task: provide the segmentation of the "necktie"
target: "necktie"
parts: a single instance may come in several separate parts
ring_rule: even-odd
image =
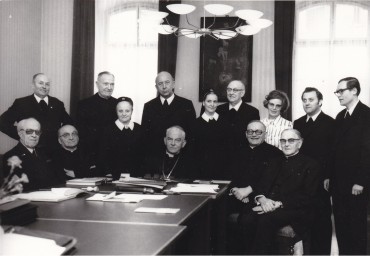
[[[43,112],[45,113],[47,110],[47,105],[45,101],[44,100],[40,100],[39,104],[42,111]]]
[[[350,119],[350,115],[348,111],[345,113],[344,119],[349,120]]]
[[[33,156],[36,157],[37,157],[37,154],[35,148],[32,153]]]
[[[306,123],[308,127],[313,125],[313,123],[314,123],[312,118],[310,117],[307,122],[308,123]]]

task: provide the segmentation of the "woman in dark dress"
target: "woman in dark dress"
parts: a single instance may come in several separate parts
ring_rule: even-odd
[[[200,178],[209,180],[216,179],[230,179],[230,173],[227,169],[226,164],[228,159],[227,152],[225,152],[226,144],[226,130],[225,121],[220,117],[216,111],[218,102],[218,97],[212,89],[204,95],[202,105],[203,105],[201,115],[195,120],[194,129],[194,149],[200,170]]]
[[[119,179],[121,173],[130,173],[131,176],[135,177],[139,176],[138,167],[140,159],[141,133],[140,125],[131,121],[131,118],[133,110],[133,103],[131,99],[127,97],[119,97],[116,109],[118,119],[113,123],[104,129],[100,144],[99,155],[99,168],[102,170],[103,174],[112,174],[114,179]]]

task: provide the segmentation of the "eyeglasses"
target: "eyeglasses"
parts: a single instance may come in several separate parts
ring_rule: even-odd
[[[292,144],[296,142],[294,141],[298,141],[301,139],[294,139],[293,138],[289,139],[285,140],[287,139],[280,139],[280,142],[282,145],[287,143],[288,141],[288,144]]]
[[[169,80],[167,80],[163,82],[158,82],[157,85],[163,87],[163,85],[166,85],[167,86],[171,84],[171,81]]]
[[[283,106],[279,104],[269,103],[268,102],[268,106],[271,108],[275,108],[274,107],[277,109],[281,109],[282,107]]]
[[[72,132],[74,133],[65,133],[60,136],[61,137],[65,138],[66,139],[70,137],[74,138],[78,137],[78,133],[76,132]]]
[[[19,130],[22,131],[26,131],[24,132],[28,135],[32,135],[34,132],[36,136],[40,136],[42,132],[41,131],[41,130],[26,129],[25,130],[23,129]]]
[[[248,129],[246,132],[247,135],[253,135],[255,133],[257,135],[262,135],[263,133],[263,131],[261,130],[254,130]]]
[[[243,89],[229,88],[227,88],[226,91],[230,93],[230,92],[234,92],[234,93],[243,91]]]
[[[343,95],[342,94],[345,92],[343,91],[349,90],[352,88],[346,88],[342,89],[339,89],[333,93],[337,96]]]

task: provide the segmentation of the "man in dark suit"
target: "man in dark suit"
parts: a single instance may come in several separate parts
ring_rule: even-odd
[[[157,76],[155,81],[156,85],[155,85],[159,95],[145,104],[144,107],[142,119],[142,128],[147,142],[149,152],[155,152],[159,150],[163,150],[163,139],[166,129],[174,125],[182,126],[187,134],[188,138],[191,134],[190,128],[196,116],[194,108],[191,101],[174,94],[175,85],[175,81],[171,74],[165,71],[161,71]]]
[[[228,124],[228,144],[231,154],[240,148],[245,140],[245,132],[247,128],[248,123],[253,120],[260,120],[259,112],[257,109],[243,102],[242,99],[245,93],[245,86],[240,80],[235,80],[231,81],[227,87],[227,96],[229,103],[221,105],[217,108],[217,112],[224,118]]]
[[[141,173],[148,177],[150,176],[155,178],[159,178],[164,180],[183,179],[194,179],[198,175],[197,171],[197,167],[194,162],[194,158],[190,156],[191,152],[189,151],[183,151],[186,144],[185,133],[184,129],[179,126],[172,126],[166,130],[166,136],[164,137],[164,141],[165,149],[155,153],[148,153],[144,159],[142,164]]]
[[[92,153],[95,157],[97,159],[100,138],[103,132],[104,127],[113,123],[117,118],[116,110],[117,100],[116,98],[112,97],[115,83],[115,76],[109,72],[105,71],[98,74],[96,84],[98,91],[96,94],[88,98],[82,100],[78,102],[77,119],[78,129],[80,132],[81,140],[82,144],[85,144],[87,148],[91,149]]]
[[[57,174],[60,181],[62,183],[70,179],[76,178],[91,177],[96,175],[95,169],[97,169],[93,163],[91,154],[86,150],[79,143],[79,135],[77,130],[74,126],[70,125],[65,125],[58,130],[58,139],[60,146],[52,155],[52,167],[53,171]]]
[[[320,184],[318,190],[317,200],[315,203],[315,216],[311,231],[311,243],[310,254],[321,255],[330,255],[331,249],[332,230],[331,215],[331,204],[329,192],[324,187],[324,180],[328,179],[330,171],[328,164],[329,159],[334,137],[334,119],[322,112],[321,108],[323,100],[323,96],[320,91],[312,87],[307,87],[302,94],[302,100],[303,108],[306,113],[307,114],[294,121],[293,127],[301,132],[302,136],[304,139],[300,152],[315,159],[320,165]]]
[[[282,132],[280,141],[285,158],[280,157],[272,159],[268,162],[265,172],[258,185],[255,186],[255,201],[259,206],[253,207],[245,208],[239,219],[244,228],[246,245],[250,245],[248,253],[255,254],[269,254],[273,252],[272,247],[277,232],[282,226],[291,225],[298,237],[305,233],[311,223],[310,213],[319,181],[319,166],[317,162],[311,158],[298,152],[302,144],[302,139],[299,131],[292,129],[287,129]]]
[[[347,77],[339,81],[335,93],[339,100],[340,105],[347,107],[339,113],[335,120],[336,133],[333,148],[333,167],[330,182],[333,200],[333,210],[335,222],[335,227],[340,254],[359,254],[365,255],[367,247],[367,213],[368,195],[370,172],[370,108],[359,101],[358,96],[361,90],[359,81],[353,77]]]
[[[17,129],[20,139],[18,144],[4,155],[4,163],[5,177],[9,174],[10,170],[9,166],[5,164],[10,157],[17,156],[22,162],[21,164],[22,168],[16,168],[14,172],[17,176],[21,177],[22,173],[27,174],[29,182],[24,184],[24,190],[25,192],[51,186],[57,182],[56,176],[48,167],[48,160],[41,149],[36,149],[37,144],[38,144],[41,132],[41,127],[39,122],[33,118],[29,118],[18,121]]]
[[[16,99],[11,107],[0,116],[0,129],[1,131],[14,139],[18,140],[19,138],[16,126],[19,121],[28,118],[33,117],[39,121],[43,129],[38,146],[40,148],[44,148],[49,151],[58,147],[57,136],[57,131],[61,126],[73,122],[65,110],[63,102],[49,95],[50,87],[50,80],[44,73],[38,73],[33,76],[32,87],[35,94],[21,98]]]

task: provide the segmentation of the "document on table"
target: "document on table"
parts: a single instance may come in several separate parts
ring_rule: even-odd
[[[25,235],[18,234],[12,233],[8,233],[3,236],[2,240],[3,245],[0,249],[0,255],[33,255],[37,256],[44,255],[61,255],[65,250],[65,248],[56,244],[54,240]]]
[[[157,213],[170,214],[174,214],[181,210],[178,208],[162,208],[144,207],[140,207],[136,209],[135,208],[135,212],[142,213]]]
[[[58,202],[73,198],[75,198],[78,194],[83,193],[85,193],[85,191],[77,188],[52,188],[51,190],[43,191],[38,191],[26,193],[22,193],[14,196],[17,198],[23,199],[27,199],[31,201],[41,201],[54,202]]]
[[[218,188],[219,190],[219,185],[215,184],[192,184],[179,183],[176,187],[172,187],[170,190],[171,192],[178,193],[200,193],[217,194]]]
[[[93,201],[117,202],[137,203],[143,200],[161,200],[167,197],[166,195],[158,195],[138,194],[130,194],[124,193],[117,195],[116,196],[116,192],[113,192],[109,194],[102,194],[98,193],[93,196],[86,199],[86,200]]]

